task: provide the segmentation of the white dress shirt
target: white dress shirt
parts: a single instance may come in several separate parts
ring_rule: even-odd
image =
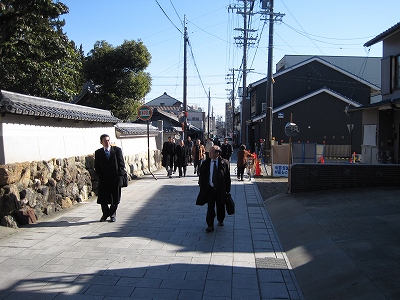
[[[217,170],[218,168],[218,159],[214,160],[211,160],[210,165],[209,183],[210,186],[214,187],[214,185],[212,181],[214,166],[214,161],[216,162]]]

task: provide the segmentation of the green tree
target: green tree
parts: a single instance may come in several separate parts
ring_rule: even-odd
[[[63,14],[68,13],[68,7],[60,2],[54,3],[50,0],[0,0],[0,88],[16,92],[54,99],[62,101],[69,101],[80,92],[83,81],[83,74],[82,70],[83,58],[82,52],[78,50],[73,42],[68,40],[67,36],[62,31],[65,21],[58,18]]]
[[[105,41],[99,41],[95,43],[94,47],[86,58],[84,65],[85,78],[92,81],[97,87],[97,91],[90,100],[88,105],[99,108],[111,110],[115,116],[123,120],[129,120],[136,119],[137,110],[140,105],[143,98],[150,90],[151,86],[151,78],[148,72],[144,72],[151,60],[151,56],[147,49],[141,41],[131,41],[125,40],[121,46],[114,47]]]

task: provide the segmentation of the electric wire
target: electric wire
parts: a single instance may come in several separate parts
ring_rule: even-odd
[[[183,35],[182,31],[176,26],[165,11],[159,3],[158,0],[155,0],[155,1],[158,5],[159,7],[167,18],[176,29]]]
[[[286,5],[283,0],[281,0],[282,3],[285,7],[289,13],[300,27],[304,32],[305,32],[305,31],[301,25],[297,20],[295,16],[292,14],[290,10]],[[314,40],[310,38],[306,33],[305,35],[308,39],[309,37],[309,39],[320,52],[324,55],[326,54],[318,47],[318,46],[314,41]]]
[[[197,65],[194,55],[191,43],[190,43],[188,38],[188,43],[190,51],[193,61],[194,65],[198,75],[200,81],[206,95],[208,95],[206,90],[204,86],[204,84],[199,71]]]
[[[170,0],[170,2],[177,16],[180,21],[181,24],[184,28],[184,24],[179,15],[172,1],[173,0]]]
[[[336,46],[345,45],[360,45],[360,43],[348,44],[350,43],[336,43],[328,42],[321,40],[310,38],[308,33],[304,33],[304,31],[301,31],[295,28],[284,22],[281,22],[289,28],[297,33],[306,37],[312,41],[320,42],[321,43],[331,45],[338,45]]]

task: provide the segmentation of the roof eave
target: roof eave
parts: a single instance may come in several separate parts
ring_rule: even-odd
[[[396,33],[400,31],[400,22],[398,23],[387,30],[378,35],[374,38],[364,44],[364,47],[369,47],[377,43],[382,41],[382,40],[386,39]]]

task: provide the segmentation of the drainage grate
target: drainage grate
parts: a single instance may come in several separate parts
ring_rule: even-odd
[[[62,217],[58,219],[55,221],[62,222],[77,222],[83,219],[85,217]]]
[[[281,258],[256,258],[256,266],[257,268],[272,269],[288,269],[287,265],[285,260]]]
[[[247,203],[247,206],[250,207],[264,207],[264,204],[260,203]]]

